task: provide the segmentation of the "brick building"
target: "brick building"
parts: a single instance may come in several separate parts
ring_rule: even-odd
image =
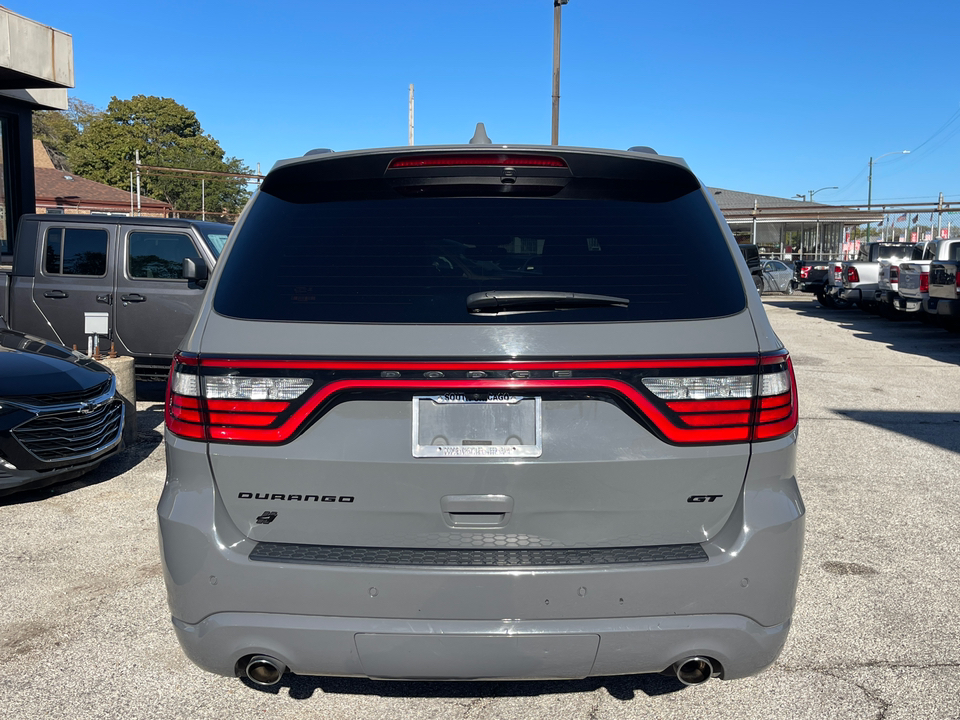
[[[34,140],[34,169],[36,204],[36,213],[131,215],[137,214],[137,199],[134,193],[83,178],[56,168],[40,140]],[[139,203],[139,216],[166,217],[172,214],[172,207],[168,203],[141,195]]]

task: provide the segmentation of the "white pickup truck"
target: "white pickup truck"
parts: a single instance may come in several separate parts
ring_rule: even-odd
[[[914,244],[910,254],[904,258],[883,259],[879,261],[878,288],[875,294],[875,299],[882,314],[893,316],[898,314],[901,310],[900,303],[899,287],[902,280],[902,268],[905,263],[916,261],[930,260],[934,258],[936,253],[935,241]]]
[[[938,260],[931,262],[929,274],[929,298],[925,309],[930,313],[938,316],[938,320],[951,329],[960,331],[960,256],[960,252],[954,249],[951,253],[954,259],[946,260]]]
[[[960,238],[951,238],[927,244],[922,259],[901,263],[899,270],[899,284],[897,295],[892,301],[894,309],[903,312],[920,312],[921,319],[934,317],[937,313],[935,305],[931,311],[929,300],[930,272],[932,263],[938,261],[955,261],[960,259]]]
[[[879,285],[880,260],[903,260],[911,257],[915,245],[908,243],[871,242],[861,246],[856,260],[843,262],[843,286],[839,295],[841,299],[857,304],[864,310],[875,310],[879,307],[876,297]]]

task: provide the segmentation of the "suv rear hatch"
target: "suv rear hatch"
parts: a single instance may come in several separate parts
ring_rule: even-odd
[[[250,207],[211,284],[214,310],[201,319],[202,341],[176,360],[167,422],[174,433],[208,442],[211,465],[224,506],[237,526],[252,539],[276,543],[393,549],[486,549],[603,548],[703,543],[721,528],[735,504],[747,469],[752,441],[787,435],[796,426],[796,400],[786,353],[761,353],[729,237],[697,179],[677,161],[638,155],[563,149],[471,150],[396,151],[321,156],[274,168]],[[704,268],[709,268],[711,292],[701,292]]]

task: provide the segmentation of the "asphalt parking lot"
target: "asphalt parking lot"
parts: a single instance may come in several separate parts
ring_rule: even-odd
[[[0,685],[0,717],[21,718],[552,718],[881,718],[885,719],[960,718],[960,566],[960,335],[912,322],[893,322],[855,310],[829,311],[807,296],[767,295],[763,300],[776,330],[793,355],[800,394],[801,425],[798,476],[807,509],[807,540],[793,629],[783,654],[772,668],[753,678],[688,688],[660,676],[629,676],[569,682],[505,683],[401,683],[286,676],[278,688],[263,692],[239,680],[210,676],[182,656],[170,626],[158,555],[154,510],[163,482],[162,404],[140,403],[138,443],[77,482],[0,500],[0,656],[7,671]]]

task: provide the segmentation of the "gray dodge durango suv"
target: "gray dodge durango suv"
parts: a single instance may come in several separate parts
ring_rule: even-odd
[[[769,324],[743,258],[709,193],[681,160],[643,151],[474,144],[319,153],[277,163],[247,206],[209,280],[205,301],[172,365],[166,405],[167,480],[158,507],[161,551],[173,625],[184,651],[200,668],[272,685],[288,670],[297,674],[407,679],[537,679],[670,672],[686,684],[748,676],[773,663],[788,635],[802,555],[805,512],[796,481],[797,395],[790,358]],[[691,294],[689,273],[711,267],[711,292]]]

